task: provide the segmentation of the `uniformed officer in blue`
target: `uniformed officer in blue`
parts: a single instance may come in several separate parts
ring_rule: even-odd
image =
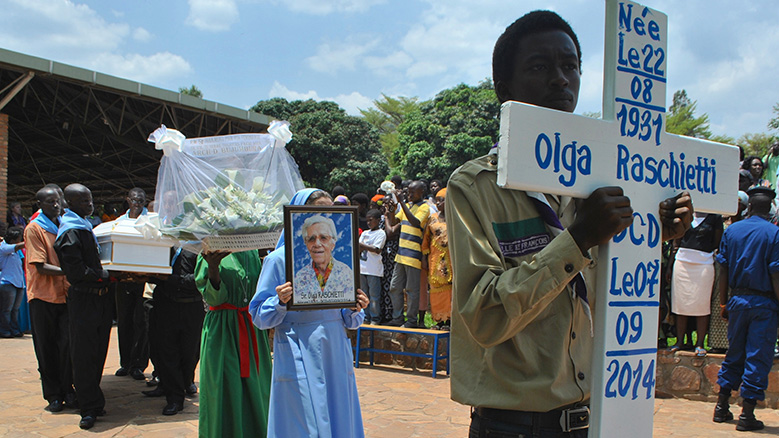
[[[719,281],[719,294],[722,316],[728,320],[728,333],[729,349],[720,371],[717,383],[721,388],[712,421],[720,423],[734,419],[728,403],[731,392],[740,386],[743,399],[743,409],[735,429],[741,431],[762,430],[765,424],[755,418],[754,409],[758,400],[764,400],[773,358],[779,323],[779,227],[769,222],[771,204],[776,194],[771,188],[756,187],[749,190],[748,218],[733,224],[724,233],[717,258],[721,271],[721,278],[727,278],[727,282]],[[733,293],[728,301],[727,290],[729,285]]]

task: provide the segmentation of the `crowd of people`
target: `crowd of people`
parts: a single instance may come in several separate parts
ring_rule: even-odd
[[[634,221],[630,200],[619,187],[600,187],[584,200],[502,188],[497,185],[498,157],[494,150],[463,165],[444,184],[394,177],[371,196],[334,187],[330,193],[312,187],[296,193],[289,204],[323,206],[358,205],[360,283],[353,308],[295,311],[286,306],[300,283],[288,281],[285,242],[298,236],[281,236],[273,252],[171,251],[171,276],[144,276],[104,271],[98,257],[91,192],[82,184],[43,187],[36,195],[38,211],[28,224],[14,205],[0,250],[1,336],[19,336],[17,298],[27,289],[34,342],[47,410],[80,409],[80,428],[90,429],[104,412],[105,400],[100,385],[113,319],[117,322],[121,360],[116,375],[145,380],[149,360],[154,367],[145,396],[166,396],[165,416],[181,411],[186,396],[196,393],[194,370],[200,360],[200,436],[363,436],[362,418],[354,374],[352,351],[344,331],[368,324],[451,330],[451,393],[454,400],[472,407],[469,436],[587,436],[592,368],[592,316],[587,296],[595,277],[592,249],[609,241]],[[735,389],[744,399],[737,430],[763,429],[753,410],[764,397],[779,326],[779,230],[774,202],[779,143],[764,158],[746,157],[740,175],[739,213],[725,220],[719,215],[694,215],[690,193],[668,198],[658,205],[663,241],[667,242],[664,279],[668,290],[662,305],[674,319],[677,340],[672,349],[689,349],[703,357],[707,346],[728,349],[717,382],[721,389],[712,420],[723,423],[735,419],[728,406]],[[498,100],[523,102],[572,113],[578,99],[582,52],[575,32],[557,13],[535,10],[510,25],[497,41],[493,55],[493,79]],[[337,283],[339,265],[331,255],[338,235],[331,223],[310,221],[301,232],[312,261],[304,268],[311,287],[324,289]],[[103,218],[136,218],[147,213],[147,198],[141,189],[130,189],[124,216],[106,208]],[[668,325],[667,315],[661,315],[660,328]],[[274,332],[272,361],[269,330]],[[727,322],[726,344],[720,337]]]
[[[357,436],[362,426],[349,344],[342,332],[368,322],[423,327],[428,306],[436,328],[447,329],[451,313],[451,273],[447,244],[444,200],[446,190],[435,180],[436,197],[427,197],[427,182],[395,179],[396,187],[387,194],[379,188],[373,198],[361,193],[333,196],[322,190],[306,189],[293,198],[291,205],[314,203],[318,205],[351,204],[358,205],[361,287],[355,309],[287,312],[284,303],[290,298],[276,289],[292,290],[285,278],[283,235],[276,250],[267,255],[260,251],[236,252],[214,251],[197,254],[177,248],[171,249],[171,276],[110,272],[102,268],[93,227],[102,222],[96,218],[89,188],[73,183],[63,190],[53,183],[40,189],[36,195],[38,209],[28,222],[15,203],[8,214],[21,224],[9,227],[0,246],[0,292],[3,298],[0,337],[24,336],[19,323],[20,303],[27,298],[46,411],[59,412],[68,407],[81,413],[80,428],[90,429],[105,412],[105,398],[100,387],[112,326],[116,324],[120,359],[115,375],[143,381],[152,388],[140,392],[147,397],[165,397],[164,415],[174,415],[183,409],[185,398],[197,394],[195,370],[200,361],[200,429],[203,436],[279,436],[289,433],[306,435],[333,426],[333,436]],[[126,194],[127,211],[118,215],[107,203],[103,220],[134,220],[150,212],[145,190],[135,187]],[[327,392],[334,396],[349,387],[349,405],[328,404],[327,394],[310,394],[306,400],[299,399],[302,379],[325,379]],[[406,271],[395,266],[409,260],[416,271],[415,282],[393,280]],[[272,408],[295,400],[300,407],[299,415]],[[321,351],[335,348],[337,361],[322,362]],[[306,363],[307,375],[294,378],[296,360]],[[268,332],[273,327],[275,364],[272,368]],[[406,218],[410,209],[419,210],[412,226]],[[390,306],[397,301],[398,313]],[[420,289],[424,298],[420,308]]]
[[[380,187],[370,200],[366,194],[356,193],[350,199],[343,195],[336,196],[336,205],[339,198],[358,206],[360,229],[360,282],[362,288],[370,298],[371,304],[366,313],[367,323],[412,328],[426,328],[449,330],[451,315],[451,288],[452,278],[451,259],[449,255],[445,208],[446,189],[440,180],[404,180],[398,176],[391,179],[393,188],[385,192]],[[342,187],[333,188],[334,193],[342,193]]]

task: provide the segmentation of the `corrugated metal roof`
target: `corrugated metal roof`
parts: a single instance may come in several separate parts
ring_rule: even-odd
[[[173,91],[95,71],[0,48],[0,65],[19,68],[56,76],[74,81],[92,84],[96,86],[114,90],[141,97],[149,98],[187,107],[193,110],[204,111],[261,125],[266,128],[272,121],[269,117],[259,113]]]

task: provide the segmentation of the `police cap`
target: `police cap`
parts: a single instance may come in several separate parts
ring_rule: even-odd
[[[758,186],[748,189],[747,193],[750,198],[757,195],[763,195],[768,197],[772,200],[776,197],[776,192],[772,189],[768,187]]]

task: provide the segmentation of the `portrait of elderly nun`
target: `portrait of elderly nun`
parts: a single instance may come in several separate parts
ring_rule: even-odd
[[[294,293],[292,301],[292,305],[354,305],[356,285],[355,269],[359,268],[356,264],[353,219],[351,212],[301,212],[292,214],[293,240],[292,244],[293,276]]]

